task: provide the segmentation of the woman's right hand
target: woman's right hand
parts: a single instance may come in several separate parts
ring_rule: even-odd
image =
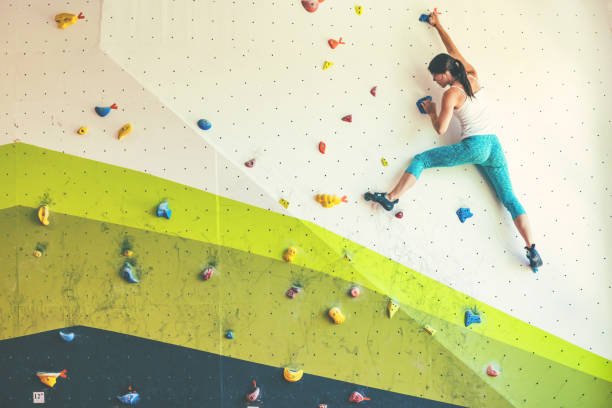
[[[440,22],[438,16],[438,14],[434,12],[431,12],[429,16],[429,21],[428,19],[429,24],[437,28],[438,27],[440,26]]]

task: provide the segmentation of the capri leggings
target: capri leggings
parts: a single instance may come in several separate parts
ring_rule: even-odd
[[[515,196],[512,187],[505,157],[499,141],[496,135],[476,135],[465,138],[457,144],[430,149],[415,156],[406,171],[412,174],[418,179],[422,171],[427,168],[438,167],[447,167],[465,164],[473,164],[482,169],[492,184],[499,198],[514,220],[518,216],[526,212]]]

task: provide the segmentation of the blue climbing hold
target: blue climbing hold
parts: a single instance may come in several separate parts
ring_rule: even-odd
[[[459,208],[456,213],[459,219],[462,223],[464,223],[466,219],[472,217],[473,215],[470,210],[469,208]]]
[[[117,105],[113,103],[110,107],[100,107],[96,106],[95,109],[95,111],[99,116],[104,117],[108,115],[111,111],[111,109],[117,109]]]
[[[164,217],[168,219],[170,219],[172,211],[172,210],[168,208],[169,204],[168,202],[163,202],[161,203],[160,203],[157,209],[157,216],[160,217]]]
[[[422,114],[426,114],[427,113],[421,104],[425,101],[427,100],[429,101],[433,100],[431,96],[426,96],[424,97],[419,99],[416,103],[417,106],[419,110]]]
[[[61,331],[59,331],[59,334],[62,339],[67,342],[70,342],[74,340],[75,336],[75,334],[71,332],[69,333],[65,333]]]
[[[130,405],[134,405],[138,402],[140,398],[140,394],[138,392],[132,391],[128,393],[117,397],[122,404]]]
[[[234,336],[233,331],[229,330],[226,333],[225,337],[230,340],[234,339]]]
[[[140,281],[135,278],[134,271],[131,264],[129,262],[125,262],[121,270],[123,278],[130,283],[137,283]]]
[[[464,324],[465,322],[465,327],[467,327],[474,323],[481,323],[481,316],[472,312],[471,310],[467,310],[465,313]]]
[[[208,120],[204,119],[200,119],[197,123],[198,127],[203,130],[209,130],[212,126],[212,125]]]
[[[429,20],[429,14],[421,14],[419,18],[419,21],[422,22],[427,22],[428,24]]]

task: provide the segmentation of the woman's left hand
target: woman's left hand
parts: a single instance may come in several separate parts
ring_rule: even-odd
[[[428,114],[436,113],[436,103],[432,101],[426,100],[422,102],[421,105],[427,113]]]

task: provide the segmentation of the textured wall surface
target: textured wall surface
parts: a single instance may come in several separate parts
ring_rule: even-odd
[[[156,189],[134,196],[134,187],[121,193],[124,175],[113,169],[117,184],[111,189],[101,172],[89,178],[89,165],[68,160],[64,174],[53,168],[54,181],[46,179],[44,152],[34,174],[13,174],[20,156],[6,153],[1,164],[0,209],[19,205],[36,208],[43,193],[52,193],[56,212],[237,248],[278,259],[283,247],[300,243],[306,256],[297,263],[348,281],[356,277],[377,293],[402,299],[414,318],[420,313],[460,328],[460,295],[479,305],[499,324],[475,329],[478,333],[521,351],[529,351],[575,370],[610,380],[612,285],[609,260],[611,235],[610,144],[610,13],[604,1],[578,1],[560,6],[555,2],[439,2],[442,21],[466,58],[475,66],[492,100],[516,193],[529,213],[545,265],[536,276],[526,267],[521,242],[507,214],[477,170],[469,166],[429,170],[399,204],[405,215],[401,221],[361,200],[362,192],[390,188],[416,152],[457,141],[457,125],[440,138],[414,106],[415,99],[430,93],[438,103],[442,92],[426,70],[427,62],[444,48],[434,30],[416,19],[432,5],[425,2],[363,1],[363,15],[354,13],[355,2],[327,0],[311,15],[297,1],[260,3],[244,1],[138,1],[26,2],[6,0],[0,3],[0,144],[23,142],[160,177],[234,200],[207,206],[205,227],[194,213],[196,194],[175,192],[175,207],[186,210],[179,222],[165,228],[150,219],[151,201],[165,197],[170,184],[148,181]],[[256,234],[231,235],[255,213],[264,218],[260,207],[304,221],[274,219],[269,241]],[[59,321],[50,328],[20,320],[4,308],[2,338],[88,322],[81,314],[78,322]],[[480,343],[457,345],[443,344],[474,371]],[[312,199],[315,193],[348,194],[349,203],[325,210]],[[409,275],[428,288],[417,293],[397,284],[393,271],[415,270]],[[87,17],[64,30],[57,29],[53,17],[60,12],[81,12]],[[352,273],[333,267],[345,246],[356,252]],[[462,225],[454,214],[458,207],[470,207],[475,215]],[[120,106],[106,118],[96,116],[93,106]],[[129,121],[135,129],[119,142],[115,132]],[[195,125],[200,117],[212,121],[212,130],[202,131]],[[346,44],[330,50],[326,40],[342,36]],[[2,284],[21,302],[18,288],[7,278]],[[522,399],[503,388],[497,390],[514,405]],[[72,297],[53,300],[75,312]],[[294,235],[298,224],[317,244]],[[316,151],[319,140],[328,144],[325,156]],[[444,293],[444,306],[436,306],[434,293]],[[75,134],[80,125],[90,127],[87,136]],[[86,194],[109,204],[100,209]],[[256,157],[256,165],[250,170],[242,163]],[[291,202],[287,210],[277,203],[281,197]],[[376,98],[368,93],[373,85],[379,86]],[[220,211],[234,211],[234,218],[221,216]],[[335,64],[327,70],[320,69],[326,60]],[[352,113],[352,124],[339,120]],[[395,260],[378,269],[385,257]],[[55,163],[65,163],[49,152]]]

